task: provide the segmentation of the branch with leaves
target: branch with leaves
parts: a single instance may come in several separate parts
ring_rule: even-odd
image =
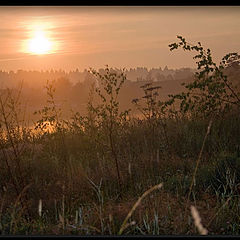
[[[223,57],[221,62],[220,62],[219,66],[213,61],[211,51],[210,49],[204,49],[199,41],[196,46],[189,43],[181,36],[177,36],[180,42],[169,44],[170,51],[181,48],[185,51],[195,51],[196,55],[192,58],[197,60],[196,62],[198,71],[195,73],[195,77],[193,82],[186,84],[182,83],[184,84],[187,91],[179,94],[173,95],[169,95],[170,100],[165,102],[165,105],[168,106],[172,105],[176,100],[180,100],[180,111],[184,113],[190,112],[195,115],[200,116],[201,115],[205,117],[214,114],[219,114],[229,109],[234,105],[240,107],[240,95],[224,73],[225,68],[231,65],[231,63],[236,62],[240,58],[238,53],[230,53]]]

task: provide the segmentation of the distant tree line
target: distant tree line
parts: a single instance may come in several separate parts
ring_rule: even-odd
[[[86,109],[86,105],[89,100],[91,89],[93,87],[97,84],[93,74],[86,70],[81,72],[77,69],[74,71],[67,72],[62,70],[38,71],[28,71],[18,70],[17,72],[9,71],[11,72],[0,71],[0,88],[2,92],[7,88],[18,88],[22,84],[22,96],[27,105],[27,112],[31,115],[36,110],[44,105],[46,100],[46,90],[45,88],[47,80],[54,82],[54,86],[56,89],[55,98],[56,96],[56,102],[67,112],[72,109],[83,113]],[[163,70],[160,68],[154,68],[150,69],[137,67],[126,70],[126,80],[119,98],[121,104],[120,109],[132,107],[131,103],[134,98],[140,98],[143,94],[141,86],[147,83],[151,83],[155,86],[161,86],[159,92],[161,100],[165,100],[168,98],[168,94],[175,94],[183,90],[182,82],[191,82],[194,78],[194,70],[189,68],[183,68],[175,70],[169,69],[166,66]],[[239,81],[240,67],[238,63],[234,63],[224,70],[228,76],[229,80],[238,85]],[[99,69],[98,72],[103,75],[104,73],[104,69]],[[95,95],[94,97],[93,95],[94,101],[98,101]],[[115,69],[117,71],[121,70]]]
[[[77,69],[76,70],[67,72],[61,69],[59,70],[55,70],[51,69],[46,71],[27,71],[23,70],[11,71],[0,71],[0,88],[9,87],[15,87],[19,82],[24,81],[24,87],[36,88],[43,87],[47,80],[55,80],[61,78],[67,78],[73,84],[86,81],[92,78],[92,75],[86,69],[82,72]],[[183,68],[174,70],[170,69],[166,66],[163,70],[161,67],[157,68],[148,69],[145,67],[129,68],[126,72],[127,79],[131,81],[163,81],[185,79],[193,76],[194,70],[190,68]],[[104,69],[99,69],[100,74],[104,72]]]

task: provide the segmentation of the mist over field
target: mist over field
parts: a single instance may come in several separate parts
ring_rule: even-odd
[[[22,96],[26,104],[27,113],[33,118],[32,113],[39,108],[43,107],[47,100],[46,90],[47,80],[55,82],[54,85],[56,89],[56,102],[64,109],[66,113],[70,114],[70,109],[78,111],[82,114],[86,114],[86,106],[89,99],[89,95],[91,87],[96,87],[97,81],[91,73],[86,69],[82,72],[77,69],[73,71],[67,72],[63,70],[37,71],[27,71],[19,70],[15,72],[13,71],[8,72],[4,71],[0,71],[0,85],[2,89],[7,88],[13,88],[17,89],[22,84]],[[181,83],[184,81],[189,81],[193,78],[194,70],[189,68],[175,69],[177,70],[169,69],[165,66],[163,69],[159,68],[151,69],[137,67],[132,69],[126,70],[126,75],[127,79],[119,98],[121,109],[132,107],[132,100],[135,98],[141,97],[143,94],[140,87],[146,83],[152,82],[155,85],[160,85],[163,87],[160,91],[161,99],[165,100],[169,94],[176,93],[182,89]],[[98,71],[100,72],[104,72],[103,68]]]

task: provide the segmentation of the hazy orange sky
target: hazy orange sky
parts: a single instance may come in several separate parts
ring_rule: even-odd
[[[212,51],[214,59],[218,62],[226,54],[230,52],[238,52],[240,48],[240,6],[229,7],[225,6],[219,7],[215,6],[209,7],[190,7],[185,6],[177,7],[171,6],[135,7],[85,7],[81,6],[77,7],[58,6],[48,7],[0,7],[0,70],[38,70],[55,69],[74,70],[78,68],[82,70],[89,67],[100,68],[107,64],[113,67],[149,67],[165,67],[166,65],[170,68],[195,67],[192,55],[181,50],[170,52],[168,45],[176,41],[176,35],[181,35],[191,42],[200,41],[205,47],[209,47]],[[26,51],[27,42],[31,39],[34,31],[40,27],[52,44],[52,52],[48,54],[34,55]]]

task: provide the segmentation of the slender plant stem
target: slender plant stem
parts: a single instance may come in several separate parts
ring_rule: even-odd
[[[185,210],[185,215],[186,217],[186,213],[190,197],[190,196],[192,192],[193,184],[194,184],[196,175],[199,165],[202,155],[205,144],[207,137],[210,132],[211,127],[212,123],[212,117],[211,119],[208,126],[207,131],[205,135],[201,149],[197,160],[196,167],[195,167],[191,183],[190,188],[188,194]]]

